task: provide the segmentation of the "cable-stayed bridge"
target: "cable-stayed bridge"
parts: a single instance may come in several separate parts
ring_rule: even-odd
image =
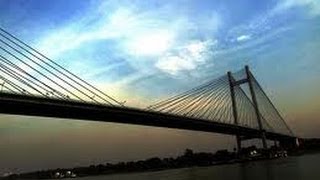
[[[254,138],[262,138],[263,147],[267,148],[267,140],[274,140],[286,144],[294,142],[295,136],[253,75],[247,66],[238,72],[229,72],[225,75],[178,95],[162,101],[143,109],[127,107],[122,103],[85,81],[54,61],[45,56],[5,30],[0,28],[0,113],[74,119],[132,124],[192,130],[227,134],[236,136],[238,149],[240,149],[242,140]]]

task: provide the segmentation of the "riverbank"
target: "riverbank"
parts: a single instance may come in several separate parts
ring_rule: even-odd
[[[306,154],[311,154],[320,153],[320,139],[304,139],[298,148],[285,150],[279,147],[273,146],[267,150],[259,149],[253,146],[242,148],[240,152],[224,150],[219,150],[214,153],[198,152],[194,152],[187,148],[182,155],[177,157],[163,158],[155,157],[143,160],[126,162],[121,162],[113,164],[109,163],[95,165],[91,165],[86,167],[62,168],[43,170],[18,174],[13,174],[0,178],[4,180],[13,179],[55,179],[72,178],[94,176],[118,174],[159,171],[163,170],[184,168],[193,167],[214,166],[226,164],[244,163],[254,161],[269,160],[277,158],[284,158],[288,156],[300,156]]]
[[[320,179],[320,175],[318,166],[318,162],[320,162],[320,153],[318,154],[307,154],[300,156],[290,156],[286,158],[281,158],[270,160],[253,161],[242,163],[236,163],[223,165],[200,167],[191,167],[175,169],[170,169],[158,171],[154,171],[131,173],[126,173],[84,177],[78,179],[80,180],[150,180],[154,179],[155,180],[159,179],[164,180],[206,180],[253,180],[284,180],[282,179],[299,180],[303,179],[312,180],[316,180]]]
[[[242,149],[241,154],[235,152],[230,152],[226,150],[220,150],[214,153],[194,152],[190,149],[186,149],[183,155],[173,158],[162,158],[156,157],[143,160],[127,162],[121,162],[114,164],[109,163],[96,165],[91,165],[87,167],[62,168],[18,174],[11,175],[2,179],[55,179],[72,178],[92,176],[119,174],[159,171],[163,170],[193,167],[214,166],[226,164],[242,163],[250,161],[258,161],[271,159],[285,157],[287,156],[287,152],[279,149],[272,148],[267,151],[258,149],[253,146]]]

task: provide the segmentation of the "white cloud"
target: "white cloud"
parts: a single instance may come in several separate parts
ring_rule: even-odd
[[[191,70],[195,69],[198,65],[203,63],[204,62],[209,58],[212,53],[212,47],[217,44],[217,41],[210,41],[212,40],[203,41],[195,40],[197,41],[192,41],[178,49],[177,52],[172,52],[167,54],[163,57],[159,58],[159,59],[155,65],[156,67],[164,72],[174,75],[178,74],[180,71],[187,70]]]
[[[169,56],[161,58],[156,64],[156,68],[157,67],[163,71],[174,75],[175,74],[182,70],[191,70],[195,68],[196,67],[195,63],[191,60],[190,59],[186,59],[182,57],[175,55],[177,56]]]
[[[251,35],[240,35],[242,36],[238,36],[236,39],[238,42],[250,40],[251,39]]]
[[[151,56],[158,55],[162,54],[172,47],[172,45],[174,37],[173,33],[166,30],[158,30],[158,31],[140,34],[141,35],[137,35],[128,42],[127,48],[132,55],[138,55],[136,56],[145,55],[149,55]]]
[[[303,7],[308,9],[309,13],[309,15],[313,16],[317,16],[320,15],[320,1],[318,0],[283,0],[281,1],[280,1],[276,7],[275,6],[274,12],[277,12],[289,9],[295,7]]]

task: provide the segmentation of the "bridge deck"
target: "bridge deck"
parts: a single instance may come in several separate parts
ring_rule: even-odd
[[[109,122],[130,124],[150,126],[181,129],[208,132],[219,133],[233,135],[238,134],[246,137],[259,138],[260,134],[258,130],[247,127],[237,126],[236,125],[191,118],[156,112],[152,112],[135,108],[119,107],[100,105],[75,101],[65,101],[34,96],[28,96],[2,93],[0,95],[0,113],[8,114],[38,116],[45,117],[66,118],[76,120],[85,120],[92,121]],[[276,140],[294,138],[290,136],[271,132],[266,132],[267,139]]]

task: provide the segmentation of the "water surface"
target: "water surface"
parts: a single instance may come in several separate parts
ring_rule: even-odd
[[[198,167],[168,170],[153,172],[123,174],[117,174],[104,176],[100,176],[79,178],[79,180],[152,180],[222,180],[288,180],[320,180],[320,153],[295,157],[291,157],[273,160],[250,162],[246,163],[225,165],[206,167]]]

